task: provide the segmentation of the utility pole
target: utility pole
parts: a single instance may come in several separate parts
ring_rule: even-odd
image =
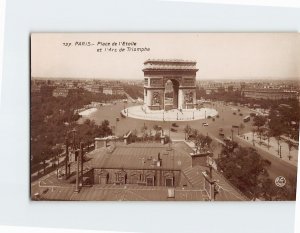
[[[119,120],[119,118],[116,118],[116,122],[115,131],[115,137],[117,134],[117,123]]]
[[[66,149],[65,164],[65,181],[68,177],[68,165],[69,157],[69,153],[68,149],[69,145],[68,137],[66,137]]]
[[[57,167],[56,171],[57,175],[57,180],[59,177],[59,164],[60,166],[59,161],[59,157],[60,156],[56,155],[57,163]]]
[[[43,175],[45,175],[46,165],[45,156],[43,156]],[[43,153],[44,155],[44,152]]]
[[[282,158],[281,149],[282,148],[280,144],[280,158]]]
[[[171,149],[171,139],[170,135],[171,127],[171,120],[169,123],[169,149]]]
[[[73,134],[73,149],[75,153],[76,147],[76,143],[75,145],[76,141],[75,140],[76,132],[75,128],[71,131]]]
[[[81,164],[80,171],[80,181],[82,187],[83,185],[83,163],[84,147],[84,143],[81,142],[80,145],[80,166]]]
[[[73,135],[73,151],[75,158],[76,161],[76,129],[74,128],[71,132]],[[71,164],[69,164],[69,175],[71,174],[71,170],[70,172],[71,168]]]
[[[77,193],[79,193],[80,189],[79,191],[79,159],[80,161],[79,157],[81,156],[78,155],[79,151],[76,151],[75,154],[75,160],[76,158],[76,152],[77,154],[77,161],[76,168],[77,166],[76,171],[76,184],[74,192]]]

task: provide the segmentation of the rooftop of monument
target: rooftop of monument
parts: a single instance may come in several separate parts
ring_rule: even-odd
[[[190,71],[194,71],[194,72],[198,71],[197,67],[196,66],[196,61],[192,61],[176,59],[148,59],[148,60],[144,62],[144,66],[143,71],[164,70],[162,71],[171,70],[175,70]]]
[[[175,59],[149,59],[145,61],[144,64],[153,63],[185,63],[196,64],[196,61],[195,60],[191,60]]]

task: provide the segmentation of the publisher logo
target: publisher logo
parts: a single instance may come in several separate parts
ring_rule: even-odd
[[[275,180],[275,182],[276,186],[280,187],[284,187],[286,183],[286,181],[285,177],[281,176],[278,176]]]

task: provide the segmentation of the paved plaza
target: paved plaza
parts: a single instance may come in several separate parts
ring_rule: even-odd
[[[160,110],[156,110],[152,111],[145,108],[145,107],[141,105],[139,106],[133,106],[122,110],[122,114],[127,117],[144,120],[159,121],[189,121],[205,119],[209,117],[214,117],[219,114],[218,113],[215,109],[211,108],[191,109],[185,109],[181,110],[177,109],[173,109],[168,111]]]

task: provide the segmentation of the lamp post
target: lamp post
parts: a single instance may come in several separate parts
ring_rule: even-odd
[[[79,160],[80,156],[81,155],[77,154],[77,158],[76,169],[76,184],[74,192],[77,193],[79,193]],[[75,156],[76,158],[76,155]]]
[[[171,139],[170,135],[171,127],[171,121],[169,121],[169,149],[171,149]]]
[[[235,130],[231,129],[232,139],[232,143],[234,141],[233,138],[233,131]]]
[[[83,163],[84,147],[84,143],[80,143],[80,181],[82,187],[83,185]]]
[[[69,178],[68,177],[68,167],[69,153],[69,149],[68,151],[69,145],[69,141],[67,136],[65,140],[66,140],[66,149],[65,164],[65,179]]]
[[[75,153],[76,147],[76,130],[74,127],[73,130],[71,132],[73,135],[73,149]]]
[[[43,175],[45,175],[45,165],[46,167],[45,158],[45,154],[46,153],[42,152],[43,156]]]
[[[280,144],[280,151],[279,149],[280,153],[279,151],[280,155],[280,158],[282,158],[281,149],[282,148]]]
[[[57,169],[56,170],[57,174],[57,178],[59,178],[59,157],[60,156],[56,155],[57,163]],[[59,153],[58,152],[58,154],[59,154]]]
[[[117,134],[117,123],[119,120],[119,118],[116,118],[116,122],[115,131],[115,137]]]

